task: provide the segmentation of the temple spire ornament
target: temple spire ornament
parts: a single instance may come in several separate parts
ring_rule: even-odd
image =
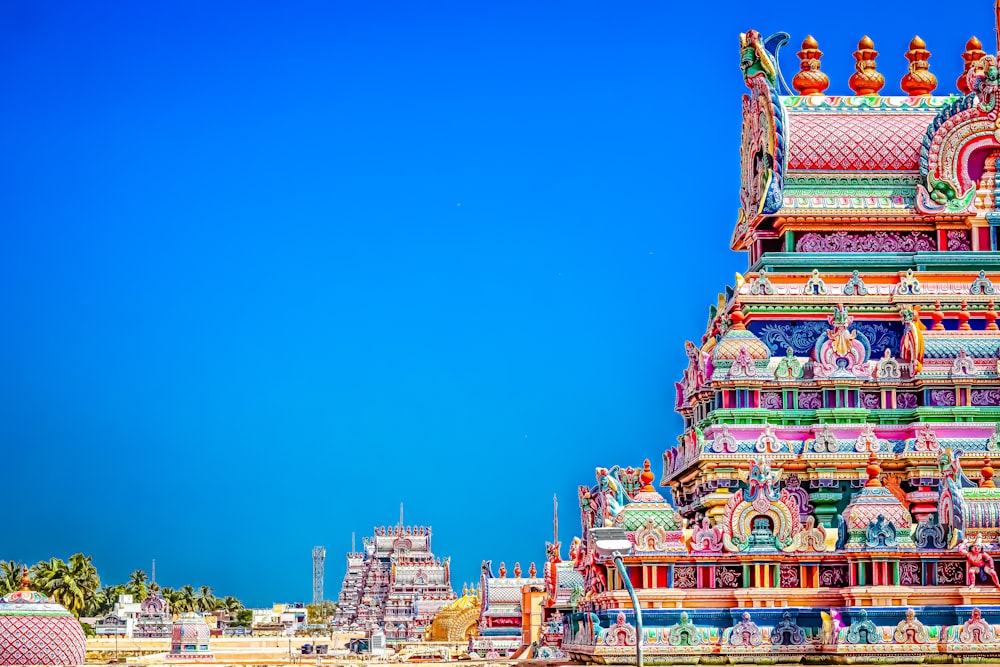
[[[982,49],[982,43],[976,36],[972,36],[966,44],[966,49],[962,56],[964,63],[963,71],[956,83],[959,90],[966,95],[972,92],[967,79],[967,75],[970,69],[982,58],[988,54]]]
[[[903,76],[900,84],[903,91],[912,96],[921,96],[930,95],[937,86],[937,80],[935,75],[929,71],[929,59],[931,54],[926,48],[926,43],[918,36],[914,36],[909,45],[909,49],[905,55],[909,63],[909,72]]]
[[[849,78],[849,86],[858,96],[877,95],[885,84],[884,76],[877,71],[876,64],[877,53],[872,39],[866,35],[858,42],[858,49],[854,54],[856,61],[856,72]]]
[[[793,77],[792,86],[802,96],[814,95],[822,95],[829,86],[829,78],[820,68],[820,60],[823,54],[819,49],[817,41],[812,35],[808,35],[802,43],[801,49],[797,54],[800,60],[800,71]]]

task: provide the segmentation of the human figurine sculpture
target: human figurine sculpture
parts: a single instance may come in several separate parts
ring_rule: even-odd
[[[974,586],[977,574],[981,571],[990,576],[995,585],[1000,589],[1000,583],[995,568],[993,558],[984,548],[981,536],[977,536],[976,540],[971,545],[967,539],[962,541],[958,548],[959,553],[965,556],[967,560],[966,586],[970,587]]]

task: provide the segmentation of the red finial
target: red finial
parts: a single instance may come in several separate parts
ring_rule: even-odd
[[[537,571],[536,566],[534,562],[531,562],[529,568],[528,573],[529,577],[533,577],[532,578],[536,577]]]
[[[24,564],[21,582],[22,588],[20,589],[24,592],[30,592],[30,580],[28,567]]]
[[[987,309],[984,315],[986,322],[985,330],[995,331],[1000,329],[996,323],[998,315],[995,309],[994,301],[992,299],[988,302]]]
[[[995,488],[995,483],[991,481],[994,474],[994,469],[992,468],[991,461],[989,454],[987,453],[984,458],[984,465],[981,471],[981,478],[979,486],[985,488]]]
[[[645,459],[643,465],[643,471],[640,476],[641,481],[643,486],[641,487],[640,491],[645,493],[652,492],[656,492],[652,485],[653,480],[655,479],[655,475],[651,472],[649,459]]]
[[[876,455],[873,451],[871,451],[866,469],[869,479],[865,485],[869,487],[880,487],[881,483],[878,478],[881,472]]]
[[[964,68],[962,73],[956,82],[959,89],[962,93],[967,95],[972,92],[967,79],[968,72],[979,60],[987,55],[982,48],[982,44],[978,38],[974,36],[967,41],[966,49],[962,56],[964,63]]]
[[[967,303],[964,299],[961,303],[960,310],[957,315],[959,322],[958,330],[971,330],[971,327],[969,323],[970,315]]]
[[[731,327],[732,330],[744,330],[745,328],[743,323],[745,318],[741,310],[741,306],[738,301],[734,301],[733,309],[730,313]]]
[[[513,572],[515,578],[520,578],[521,574],[521,568],[519,562],[515,562],[515,564]]]
[[[930,316],[933,322],[931,329],[934,330],[944,330],[945,328],[942,323],[944,316],[941,310],[941,305],[940,301],[935,301],[934,306],[935,306],[935,310],[931,312]]]
[[[823,54],[818,47],[818,42],[809,34],[802,43],[801,49],[797,54],[800,59],[800,71],[793,77],[792,86],[801,95],[822,95],[829,85],[829,77],[820,70],[820,60]]]
[[[504,562],[503,561],[500,563],[499,570],[499,574],[500,578],[506,578],[506,574],[507,572],[506,567]]]
[[[930,95],[937,86],[936,76],[929,71],[928,60],[932,54],[925,48],[926,44],[919,36],[915,36],[910,42],[909,49],[905,55],[910,64],[908,73],[901,79],[901,87],[908,95],[915,96]]]
[[[874,48],[874,44],[870,37],[865,36],[859,41],[858,49],[854,54],[856,61],[856,72],[849,78],[849,85],[856,95],[877,95],[885,83],[883,75],[876,70],[876,58],[879,54]]]

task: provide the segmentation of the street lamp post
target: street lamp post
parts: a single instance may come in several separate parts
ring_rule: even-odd
[[[623,554],[631,553],[633,547],[622,527],[599,527],[590,529],[598,555],[604,558],[610,558],[614,563],[624,586],[629,594],[635,614],[636,638],[636,653],[637,667],[644,667],[643,654],[643,637],[642,610],[636,593],[628,575],[628,571],[623,560]]]
[[[643,634],[642,611],[634,588],[629,578],[627,569],[623,561],[622,554],[616,550],[612,555],[617,570],[624,585],[630,596],[635,611],[636,631],[636,651],[637,667],[643,667]]]

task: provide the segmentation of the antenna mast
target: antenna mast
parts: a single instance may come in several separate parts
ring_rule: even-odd
[[[557,496],[555,493],[553,496],[553,517],[554,539],[554,544],[558,548],[559,543],[558,536],[558,505]],[[1000,0],[996,1],[1000,3]]]
[[[324,547],[320,546],[315,546],[312,551],[313,569],[313,605],[323,602],[324,592],[324,566],[326,553]]]

